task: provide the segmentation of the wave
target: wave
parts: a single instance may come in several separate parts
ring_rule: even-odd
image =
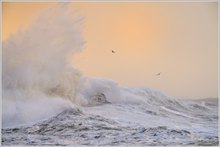
[[[80,85],[80,81],[81,73],[69,63],[69,59],[73,56],[73,54],[82,50],[86,41],[82,38],[81,25],[83,20],[81,16],[71,16],[71,11],[67,9],[68,5],[62,5],[58,4],[57,6],[48,8],[38,15],[28,29],[24,30],[24,29],[19,30],[16,35],[10,36],[7,40],[3,42],[3,66],[2,64],[3,72],[3,127],[13,123],[14,124],[25,123],[48,117],[50,115],[55,114],[62,109],[67,108],[71,105],[73,105],[70,101],[74,103],[77,93],[78,86]]]
[[[38,15],[28,29],[24,30],[19,30],[16,35],[8,37],[10,38],[3,42],[3,116],[3,127],[8,127],[17,125],[30,124],[53,116],[67,109],[72,109],[77,110],[81,105],[85,107],[112,103],[113,104],[144,104],[149,111],[156,114],[159,113],[161,106],[171,111],[179,114],[178,109],[190,111],[189,104],[184,104],[173,98],[167,96],[160,91],[148,88],[133,88],[123,87],[116,82],[109,79],[86,77],[69,62],[74,54],[83,50],[85,42],[82,33],[83,16],[79,16],[68,9],[68,5],[59,5],[46,9]]]
[[[93,115],[89,115],[85,112],[75,111],[72,109],[68,109],[59,114],[44,121],[39,122],[31,126],[25,127],[3,129],[2,132],[3,135],[2,140],[3,145],[79,145],[148,145],[146,146],[155,145],[210,145],[208,146],[219,145],[218,136],[216,131],[216,127],[206,130],[208,122],[200,126],[200,128],[195,127],[198,122],[194,123],[194,127],[185,126],[183,122],[186,122],[187,118],[185,118],[179,123],[173,120],[171,121],[164,118],[155,116],[155,118],[151,115],[141,115],[145,111],[140,111],[140,107],[137,105],[127,105],[112,104],[95,107],[84,107]],[[97,109],[106,108],[106,115],[95,115],[91,111],[91,109]],[[120,121],[115,118],[120,117]],[[117,117],[111,117],[112,114]]]

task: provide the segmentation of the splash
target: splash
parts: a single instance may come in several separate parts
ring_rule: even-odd
[[[19,30],[17,34],[10,37],[7,41],[3,42],[3,127],[32,123],[50,117],[59,113],[66,109],[75,109],[81,106],[90,106],[99,105],[104,103],[137,104],[144,104],[150,109],[157,109],[162,105],[164,106],[172,104],[175,106],[182,107],[177,101],[172,100],[159,91],[146,88],[126,88],[121,86],[116,82],[111,80],[100,78],[94,78],[83,76],[80,71],[70,64],[70,59],[76,53],[84,49],[85,40],[82,35],[82,29],[83,17],[79,16],[75,13],[68,9],[68,5],[58,4],[57,6],[51,7],[43,11],[36,17],[35,21],[31,24],[27,30]]]
[[[83,16],[71,16],[72,12],[68,9],[68,5],[59,5],[48,8],[38,15],[34,21],[27,30],[19,30],[16,35],[10,37],[7,41],[3,42],[3,127],[10,122],[11,124],[15,124],[19,122],[28,122],[48,117],[50,115],[58,113],[63,109],[73,105],[67,101],[76,101],[77,93],[80,84],[81,73],[69,63],[69,60],[73,54],[82,50],[85,42],[82,36],[82,28]]]

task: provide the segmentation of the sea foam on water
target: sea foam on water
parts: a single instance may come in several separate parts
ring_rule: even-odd
[[[25,139],[26,135],[30,133],[36,134],[32,130],[39,128],[40,133],[47,131],[48,135],[54,137],[54,133],[58,133],[61,137],[55,136],[59,138],[51,140],[56,145],[56,141],[63,142],[60,138],[67,138],[68,141],[62,145],[68,145],[68,142],[73,141],[69,144],[75,144],[74,140],[79,139],[79,135],[84,133],[81,129],[89,132],[87,138],[80,137],[79,143],[84,143],[98,145],[99,142],[93,142],[90,138],[98,137],[93,135],[97,133],[96,129],[107,136],[113,134],[111,139],[107,138],[102,139],[103,143],[109,142],[109,145],[114,144],[115,138],[119,139],[118,144],[122,143],[131,144],[126,137],[135,142],[140,143],[139,136],[143,145],[151,145],[155,138],[163,136],[165,145],[174,144],[189,144],[193,142],[199,144],[200,138],[207,139],[210,144],[217,144],[217,122],[218,118],[217,113],[217,103],[208,101],[201,102],[178,100],[167,96],[158,90],[154,90],[149,88],[141,88],[123,87],[115,81],[98,77],[88,77],[84,75],[70,63],[71,57],[84,49],[85,41],[82,35],[83,16],[78,16],[77,13],[68,9],[68,4],[57,4],[56,6],[47,8],[39,14],[27,29],[20,30],[14,35],[9,37],[3,44],[3,62],[2,66],[3,76],[3,111],[2,115],[3,125],[3,135],[8,145],[18,144],[15,141],[25,140],[21,144],[29,144]],[[30,128],[19,128],[17,134],[11,128],[22,126],[30,126]],[[38,145],[46,143],[37,138]],[[114,129],[119,130],[121,137],[118,137]],[[13,139],[13,137],[19,137],[22,133],[23,139]],[[182,141],[174,140],[173,137],[178,136]],[[79,108],[84,115],[78,115]],[[68,137],[74,135],[77,139],[68,138]],[[156,145],[161,145],[163,142],[156,142]],[[145,137],[150,137],[147,143]],[[63,130],[63,134],[60,134],[59,130]],[[69,135],[70,131],[76,133]],[[132,135],[137,134],[135,139]],[[47,128],[48,123],[51,127]],[[8,136],[8,132],[13,132],[9,135]],[[200,137],[195,138],[196,135]],[[203,135],[208,134],[209,136]]]

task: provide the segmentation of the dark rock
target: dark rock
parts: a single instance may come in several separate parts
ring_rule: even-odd
[[[97,138],[96,139],[100,138],[100,135],[98,135],[93,138]]]

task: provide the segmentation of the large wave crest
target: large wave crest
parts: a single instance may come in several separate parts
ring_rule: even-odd
[[[160,92],[150,89],[124,88],[114,81],[101,78],[91,78],[83,76],[80,71],[70,64],[70,60],[74,54],[80,51],[84,48],[85,41],[82,35],[82,29],[83,17],[77,15],[68,9],[68,5],[58,5],[45,10],[37,16],[35,20],[27,29],[18,31],[16,35],[10,36],[7,40],[3,42],[3,127],[11,126],[30,123],[44,119],[61,112],[65,109],[74,108],[77,106],[82,106],[95,105],[105,103],[143,103],[151,105],[150,103],[163,104],[167,97]]]

